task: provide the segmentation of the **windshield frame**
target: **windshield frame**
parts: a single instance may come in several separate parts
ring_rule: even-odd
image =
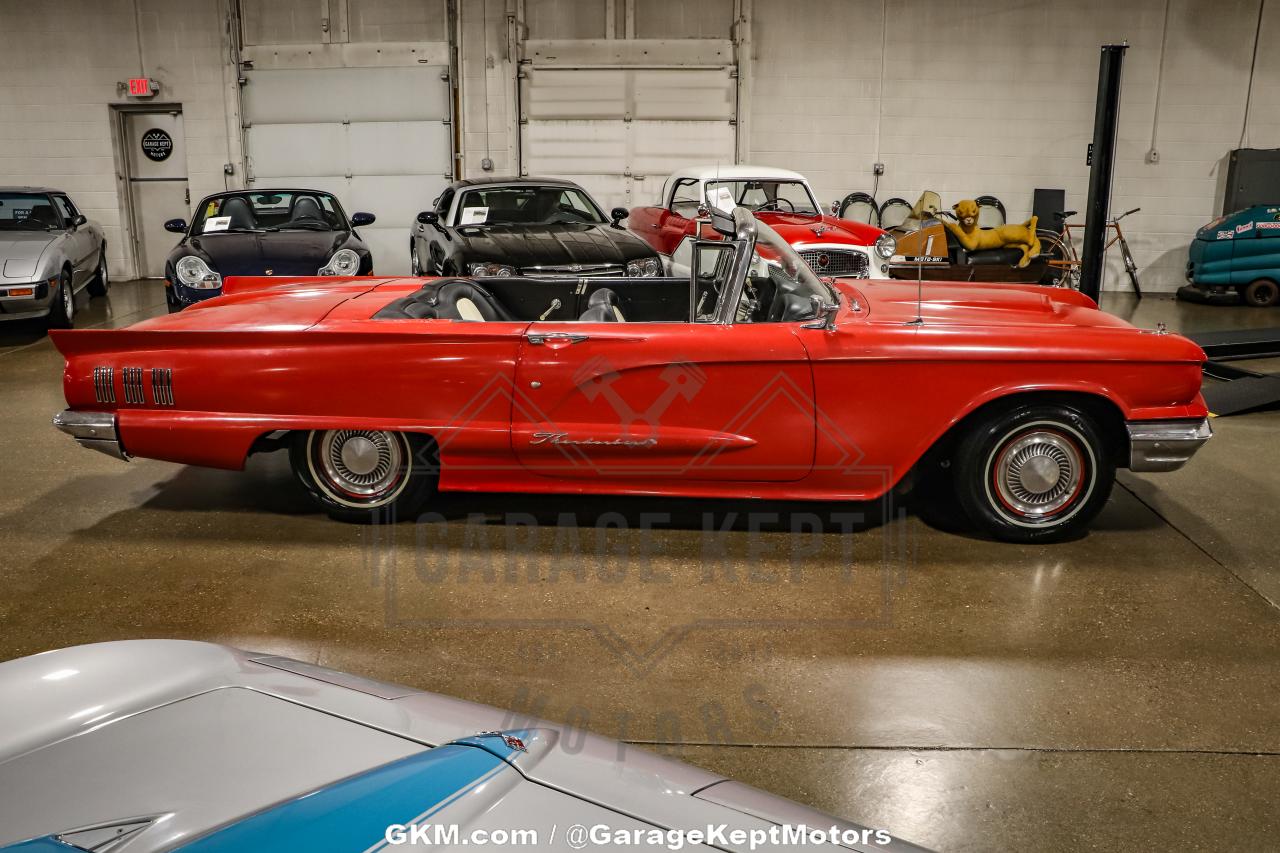
[[[809,217],[823,217],[823,212],[806,180],[801,178],[783,177],[759,177],[714,178],[703,181],[702,197],[709,207],[715,207],[710,196],[713,186],[724,185],[756,183],[769,184],[797,184],[803,189],[812,209],[808,211],[788,210],[776,206],[761,212],[768,213],[778,213]],[[735,207],[743,207],[755,215],[756,210],[743,204],[736,197],[734,203]]]
[[[324,233],[334,233],[353,230],[349,219],[336,195],[328,191],[303,189],[282,189],[249,189],[225,193],[219,193],[206,197],[200,201],[194,210],[188,232],[191,237],[206,237],[221,234],[274,233],[285,231]],[[327,230],[313,229],[287,229],[279,226],[257,227],[250,229],[228,229],[205,232],[202,227],[208,218],[206,214],[209,204],[215,200],[219,201],[219,214],[227,199],[239,197],[244,199],[252,208],[253,203],[249,196],[277,195],[326,197],[332,202],[333,210],[339,220],[338,226],[329,226]],[[290,207],[294,203],[291,198]]]
[[[839,292],[827,281],[816,275],[789,243],[767,224],[759,220],[749,208],[738,206],[733,212],[735,235],[723,235],[724,241],[733,243],[737,248],[731,282],[731,292],[720,300],[716,307],[714,323],[721,325],[735,325],[735,315],[754,261],[758,257],[762,263],[779,265],[786,276],[789,268],[797,271],[794,280],[806,287],[811,297],[819,297],[827,304],[839,306],[841,301]],[[779,258],[775,260],[757,255],[757,247],[762,244]],[[812,324],[813,318],[796,322]]]
[[[610,221],[605,215],[601,207],[585,188],[572,184],[566,184],[526,182],[507,184],[481,184],[460,188],[453,200],[448,224],[454,228],[465,227],[519,226],[547,226],[557,224],[605,225]],[[458,221],[464,209],[464,200],[472,193],[483,193],[502,190],[511,190],[571,192],[575,193],[590,206],[597,219],[568,223],[528,222],[490,222],[459,224]]]

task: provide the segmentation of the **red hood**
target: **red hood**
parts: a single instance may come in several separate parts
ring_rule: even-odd
[[[886,280],[854,282],[838,278],[836,286],[866,309],[865,322],[883,328],[916,328],[933,333],[922,339],[935,348],[944,337],[958,353],[970,348],[1020,352],[1032,359],[1050,359],[1056,354],[1072,358],[1083,354],[1092,358],[1176,361],[1197,364],[1204,360],[1204,352],[1191,340],[1176,334],[1155,334],[1150,330],[1140,330],[1125,321],[1098,309],[1089,297],[1069,289],[1027,285],[924,282],[917,305],[918,288],[915,282]],[[921,327],[908,326],[918,312],[924,322]]]
[[[858,294],[868,307],[870,322],[904,323],[916,316],[918,294],[920,298],[919,312],[928,322],[945,325],[1001,326],[1043,324],[1123,328],[1134,328],[1124,321],[1099,310],[1090,298],[1073,290],[1032,285],[986,284],[925,282],[920,290],[914,281],[859,281],[856,288],[851,282],[837,281],[842,290]]]
[[[817,217],[767,211],[754,213],[757,219],[773,228],[785,240],[791,244],[823,243],[871,246],[885,231],[868,224],[845,220],[830,216]]]

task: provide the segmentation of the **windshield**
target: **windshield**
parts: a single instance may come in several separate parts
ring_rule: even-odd
[[[762,211],[774,211],[813,216],[821,215],[818,206],[805,183],[797,180],[749,180],[709,181],[706,186],[706,196],[709,205],[730,213],[735,206],[745,207],[753,212]]]
[[[0,230],[15,231],[43,231],[61,228],[61,221],[49,196],[44,194],[0,192]]]
[[[297,230],[324,231],[349,230],[347,220],[336,199],[327,192],[250,192],[219,196],[206,199],[197,210],[191,233],[197,235],[225,232],[282,231]]]
[[[818,297],[824,302],[837,302],[838,298],[834,290],[815,274],[789,243],[768,225],[756,220],[757,240],[749,277],[753,279],[767,278],[776,287],[807,301],[812,297]]]
[[[456,222],[456,226],[477,225],[601,223],[607,221],[592,199],[583,191],[574,187],[521,185],[470,189],[462,195]]]

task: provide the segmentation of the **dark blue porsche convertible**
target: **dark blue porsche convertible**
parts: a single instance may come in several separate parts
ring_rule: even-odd
[[[166,229],[184,236],[167,258],[165,270],[166,297],[171,312],[220,294],[225,277],[240,275],[268,276],[367,275],[373,272],[372,254],[354,229],[375,222],[373,213],[355,212],[349,219],[336,198],[330,193],[309,189],[267,189],[218,193],[205,198],[197,206],[190,225],[180,218],[165,222]]]

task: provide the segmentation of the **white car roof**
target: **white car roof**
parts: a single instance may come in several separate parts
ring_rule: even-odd
[[[670,177],[670,181],[692,178],[701,181],[759,179],[795,180],[808,183],[802,174],[793,171],[771,166],[760,166],[745,164],[737,165],[710,165],[686,167],[675,172]]]

